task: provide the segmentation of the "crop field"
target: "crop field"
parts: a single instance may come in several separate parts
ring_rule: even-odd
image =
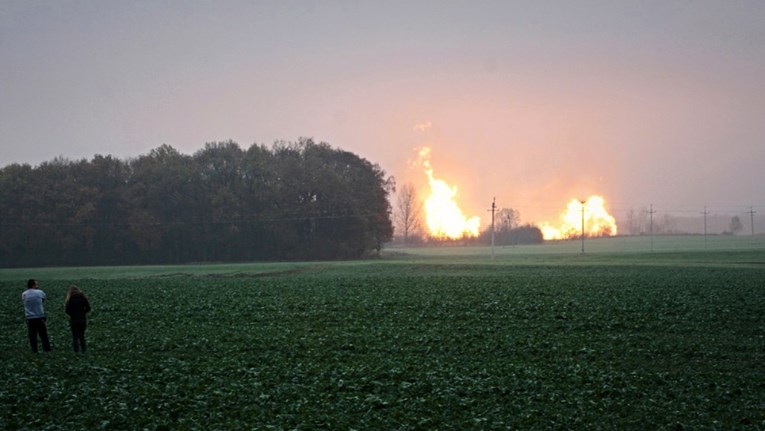
[[[325,429],[329,430],[654,429],[765,429],[765,248],[736,250],[623,254],[557,254],[504,250],[493,260],[486,258],[486,250],[403,254],[364,261],[114,268],[58,268],[0,271],[0,430],[174,430]],[[20,295],[31,276],[46,294],[53,353],[35,355],[29,350]],[[72,353],[67,317],[63,311],[65,291],[70,282],[80,286],[94,305],[86,334],[90,351],[84,355]]]

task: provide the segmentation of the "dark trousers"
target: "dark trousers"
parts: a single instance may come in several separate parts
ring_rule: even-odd
[[[70,324],[72,332],[73,346],[74,352],[78,352],[80,349],[84,354],[86,351],[85,331],[87,326],[87,320],[71,320]]]
[[[33,352],[38,353],[38,348],[37,337],[40,337],[42,344],[43,350],[47,352],[51,351],[51,348],[48,335],[46,323],[46,318],[40,318],[28,319],[26,320],[28,327],[28,334],[31,348]]]

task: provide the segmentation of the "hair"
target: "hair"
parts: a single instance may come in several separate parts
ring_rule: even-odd
[[[27,287],[30,288],[31,288],[36,284],[36,280],[34,279],[29,279],[27,283]]]
[[[65,300],[65,304],[68,304],[72,296],[78,294],[82,294],[82,292],[79,288],[79,287],[73,284],[68,287],[68,288]]]

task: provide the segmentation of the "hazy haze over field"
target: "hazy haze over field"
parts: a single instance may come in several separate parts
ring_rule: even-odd
[[[493,1],[369,1],[145,2],[43,2],[3,1],[0,6],[0,167],[15,162],[37,164],[60,155],[74,159],[105,153],[128,159],[165,143],[189,155],[210,141],[235,140],[242,146],[311,136],[374,161],[400,182],[425,183],[425,176],[406,162],[416,158],[415,147],[431,146],[434,174],[459,188],[459,198],[468,213],[485,219],[493,196],[501,207],[519,208],[523,222],[554,218],[571,198],[601,193],[618,219],[631,208],[648,206],[696,215],[707,204],[712,211],[765,211],[765,24],[765,1],[549,1],[527,2]]]

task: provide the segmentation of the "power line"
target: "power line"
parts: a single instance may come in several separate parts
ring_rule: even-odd
[[[752,209],[754,208],[750,206],[748,212],[750,216],[751,229],[751,233],[753,237],[754,235],[754,214],[757,212]]]
[[[650,204],[650,210],[646,212],[650,215],[650,236],[651,252],[655,251],[654,250],[653,226],[653,214],[657,212],[653,210],[653,204]]]
[[[702,213],[704,217],[704,244],[705,250],[707,247],[707,216],[709,213],[706,206],[705,205],[703,213],[702,211]]]
[[[496,197],[494,197],[492,203],[490,210],[492,214],[491,225],[491,246],[492,260],[496,259],[495,258],[495,221],[496,201]]]
[[[581,211],[581,253],[584,254],[585,252],[584,246],[585,230],[585,218],[584,214],[585,210],[585,205],[586,201],[583,200],[579,202],[582,204]]]

